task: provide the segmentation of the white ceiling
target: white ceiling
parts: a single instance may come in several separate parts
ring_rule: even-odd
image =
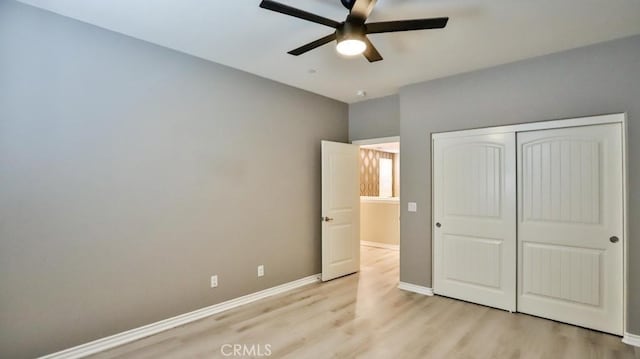
[[[383,21],[416,18],[450,16],[446,29],[370,35],[372,41],[384,57],[384,61],[370,64],[362,57],[347,59],[338,55],[332,43],[299,57],[288,55],[287,51],[330,33],[330,28],[258,8],[259,0],[19,0],[26,3],[127,35],[349,103],[364,100],[356,95],[358,90],[365,90],[370,98],[392,94],[405,85],[581,46],[640,33],[640,0],[379,0],[369,21]],[[284,3],[340,21],[344,20],[346,13],[339,0],[279,0]]]

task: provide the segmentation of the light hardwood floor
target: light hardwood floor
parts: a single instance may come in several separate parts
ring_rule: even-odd
[[[622,343],[618,337],[522,314],[516,314],[442,297],[430,297],[398,290],[398,251],[362,246],[361,273],[320,284],[313,284],[250,304],[98,354],[94,358],[222,358],[221,348],[225,344],[262,345],[262,353],[266,353],[266,345],[270,344],[271,358],[561,358],[639,358],[631,347]]]

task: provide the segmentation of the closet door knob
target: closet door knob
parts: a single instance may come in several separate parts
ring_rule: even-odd
[[[609,237],[611,238],[609,239],[611,243],[615,243],[619,242],[619,238],[616,236],[611,236],[613,237]]]
[[[441,223],[439,222],[438,222],[435,224],[437,228],[440,228],[441,227]]]

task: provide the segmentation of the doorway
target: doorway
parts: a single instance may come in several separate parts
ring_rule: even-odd
[[[373,278],[384,276],[394,275],[396,281],[399,277],[400,215],[400,144],[399,137],[388,137],[351,142],[360,147],[359,151],[360,157],[359,169],[360,179],[360,226],[361,270],[370,272]]]
[[[362,269],[371,269],[371,264],[382,263],[379,259],[386,258],[387,268],[384,273],[398,269],[400,223],[399,196],[400,189],[399,136],[353,142],[349,144],[326,141],[321,141],[322,163],[322,272],[321,279],[325,281],[355,273]],[[360,261],[362,252],[369,256]]]

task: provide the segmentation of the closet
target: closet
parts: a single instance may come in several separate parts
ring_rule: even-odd
[[[432,134],[433,218],[433,281],[434,293],[511,311],[517,311],[620,335],[623,331],[624,293],[624,146],[624,114],[444,133]]]

